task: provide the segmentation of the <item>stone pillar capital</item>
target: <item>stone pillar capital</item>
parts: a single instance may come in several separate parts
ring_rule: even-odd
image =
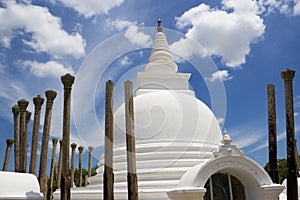
[[[75,149],[76,149],[77,145],[74,143],[72,143],[71,146],[72,150]]]
[[[50,102],[52,103],[55,98],[56,98],[57,94],[58,93],[53,90],[47,90],[45,93],[47,99],[47,103]]]
[[[89,152],[92,152],[93,151],[93,147],[91,146],[88,147]]]
[[[84,147],[83,146],[79,146],[78,149],[79,153],[82,153],[84,149]]]
[[[59,140],[60,145],[62,145],[62,139]]]
[[[67,90],[71,90],[71,87],[74,82],[75,78],[75,77],[68,73],[66,75],[62,76],[61,75],[61,80],[64,86],[64,89]]]
[[[58,142],[58,138],[52,138],[53,147],[55,144],[56,146]]]
[[[28,123],[31,117],[31,113],[32,114],[30,111],[26,110],[26,123]]]
[[[289,82],[287,81],[292,81],[292,79],[293,79],[295,75],[295,71],[290,69],[285,69],[287,70],[283,70],[280,75],[281,75],[281,77],[283,80]]]
[[[18,106],[20,110],[20,112],[26,112],[27,106],[28,108],[29,102],[27,100],[23,99],[22,99],[17,102],[18,104]]]
[[[12,139],[7,139],[6,142],[7,146],[10,147],[11,147],[14,142],[14,140]]]
[[[14,105],[12,108],[12,112],[14,116],[18,116],[20,111],[20,109],[18,105]]]
[[[36,109],[40,109],[44,101],[44,97],[43,99],[40,95],[37,95],[37,96],[33,98],[33,102],[35,106]]]

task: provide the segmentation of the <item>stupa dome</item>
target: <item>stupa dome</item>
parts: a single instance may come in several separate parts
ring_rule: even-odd
[[[222,137],[219,125],[213,113],[203,102],[191,95],[170,90],[160,90],[162,91],[151,92],[134,97],[134,120],[136,144],[147,144],[155,142],[182,142],[186,143],[199,142],[208,147],[211,144],[213,148],[217,144],[219,144]],[[115,113],[114,144],[119,147],[121,146],[125,146],[126,137],[125,118],[125,107],[123,103]],[[212,149],[206,149],[211,152]]]

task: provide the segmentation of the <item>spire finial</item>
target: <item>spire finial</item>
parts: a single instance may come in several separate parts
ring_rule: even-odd
[[[158,23],[157,30],[158,32],[162,32],[163,29],[161,23],[161,19],[158,19]]]

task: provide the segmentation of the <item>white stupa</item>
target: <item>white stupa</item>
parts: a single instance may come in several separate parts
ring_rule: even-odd
[[[256,163],[250,159],[245,157],[243,152],[239,150],[236,146],[231,144],[229,133],[222,134],[216,118],[211,110],[200,100],[196,98],[194,92],[189,89],[189,82],[190,74],[182,73],[177,73],[177,65],[173,61],[166,37],[162,30],[162,26],[159,22],[149,63],[145,67],[145,71],[137,74],[137,90],[134,99],[135,131],[138,186],[139,198],[144,200],[185,199],[245,199],[250,200],[277,199],[283,187],[279,185],[273,184],[267,173]],[[123,103],[114,114],[114,178],[114,194],[116,200],[127,199],[127,173],[125,131],[125,112]],[[104,156],[102,155],[98,164],[97,175],[89,178],[89,185],[84,188],[78,188],[72,189],[72,199],[103,199],[103,182]],[[57,192],[54,197],[59,198]]]

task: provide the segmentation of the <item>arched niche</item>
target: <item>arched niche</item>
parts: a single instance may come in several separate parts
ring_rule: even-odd
[[[169,197],[174,200],[185,199],[202,199],[206,192],[205,185],[206,183],[213,174],[222,173],[228,173],[235,177],[242,183],[244,187],[246,200],[250,200],[257,199],[255,200],[273,199],[275,200],[279,195],[283,188],[283,186],[277,184],[273,184],[271,179],[264,169],[255,162],[250,159],[243,156],[235,156],[230,155],[226,156],[220,156],[206,162],[206,163],[197,165],[192,168],[185,173],[182,177],[178,185],[178,190],[174,190],[168,193]],[[189,190],[193,191],[193,195],[198,197],[194,198],[189,197]],[[195,194],[198,188],[200,194],[196,195]],[[181,197],[177,199],[179,193]]]

